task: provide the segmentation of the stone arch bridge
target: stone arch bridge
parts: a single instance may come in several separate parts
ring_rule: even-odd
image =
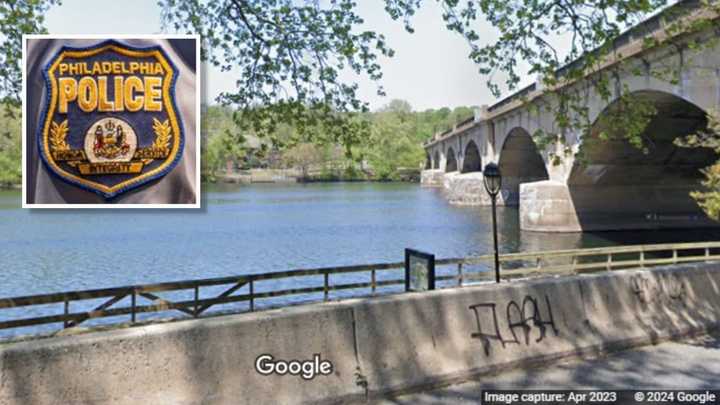
[[[499,204],[519,205],[521,229],[548,232],[567,232],[632,229],[693,228],[719,225],[706,217],[689,195],[691,191],[700,189],[701,169],[715,162],[718,158],[712,150],[679,148],[672,143],[675,138],[707,127],[707,113],[720,107],[720,46],[711,40],[719,35],[717,14],[698,6],[696,1],[683,1],[673,7],[687,7],[691,14],[710,13],[716,25],[696,35],[707,45],[698,48],[682,46],[682,37],[671,40],[670,44],[651,49],[644,48],[642,38],[647,35],[661,35],[668,22],[663,12],[618,37],[615,48],[626,62],[615,77],[615,87],[628,90],[637,98],[651,103],[658,112],[647,127],[644,136],[651,140],[646,154],[623,140],[600,141],[597,136],[602,130],[602,124],[618,99],[604,100],[583,80],[569,85],[583,96],[593,127],[586,137],[581,132],[564,134],[565,142],[539,150],[532,136],[537,130],[558,133],[552,110],[530,107],[552,102],[538,82],[491,106],[483,106],[470,118],[458,124],[452,129],[436,135],[424,145],[427,155],[426,169],[422,175],[422,183],[427,186],[443,187],[451,203],[466,205],[489,205],[489,199],[483,187],[481,168],[489,162],[497,162],[503,175],[503,186]],[[675,66],[679,80],[660,80],[652,71],[664,66]],[[568,151],[559,163],[552,158],[553,154],[562,154],[566,146]],[[586,158],[581,161],[575,157],[581,150]]]

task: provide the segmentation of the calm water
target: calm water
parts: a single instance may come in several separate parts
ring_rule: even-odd
[[[24,210],[20,208],[20,192],[0,191],[0,267],[2,271],[0,296],[9,296],[263,272],[302,268],[403,260],[403,248],[410,247],[434,253],[439,258],[491,253],[492,243],[490,207],[451,207],[437,190],[421,188],[414,184],[336,183],[332,184],[227,186],[206,188],[202,210]],[[500,246],[503,252],[530,251],[623,244],[718,239],[720,232],[703,231],[621,232],[586,234],[548,234],[519,231],[517,209],[499,209]],[[19,310],[13,316],[58,313],[53,309]]]

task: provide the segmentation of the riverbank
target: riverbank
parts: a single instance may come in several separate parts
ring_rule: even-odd
[[[312,183],[355,182],[401,182],[420,183],[420,169],[404,169],[400,170],[393,176],[389,178],[380,178],[371,174],[360,172],[345,173],[335,172],[304,173],[297,169],[250,169],[231,173],[225,173],[216,175],[215,181],[208,181],[212,183],[247,184],[260,183]]]

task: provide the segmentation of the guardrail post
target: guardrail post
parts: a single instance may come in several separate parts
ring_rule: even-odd
[[[606,267],[608,271],[612,270],[612,253],[608,253],[607,256],[607,263]]]
[[[706,258],[710,256],[710,249],[706,247],[705,250],[705,256]]]
[[[578,260],[577,256],[573,255],[575,256],[572,256],[571,268],[571,272],[575,272],[575,267],[577,266]]]
[[[463,263],[458,263],[458,286],[462,286],[463,284]]]
[[[324,276],[324,301],[328,301],[329,295],[329,273],[326,271],[323,272]]]
[[[677,253],[677,249],[673,248],[673,264],[676,264],[677,262],[678,257]]]
[[[199,305],[198,303],[199,299],[199,285],[195,285],[194,292],[194,308],[193,315],[196,319],[198,317]]]
[[[641,269],[642,268],[644,268],[645,257],[644,250],[641,250],[639,260]]]
[[[64,315],[63,328],[68,328],[69,324],[69,322],[67,318],[69,314],[69,301],[66,296],[64,303]]]
[[[135,323],[136,319],[136,291],[137,290],[133,289],[131,297],[131,323]]]
[[[377,270],[373,269],[371,271],[371,292],[374,294],[376,291],[376,271]]]
[[[250,311],[253,312],[254,312],[254,284],[252,279],[250,279],[249,283],[250,307]]]

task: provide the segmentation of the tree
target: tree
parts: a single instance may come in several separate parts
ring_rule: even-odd
[[[460,106],[452,109],[445,107],[436,110],[432,109],[417,113],[417,131],[415,138],[418,143],[422,143],[437,133],[451,128],[457,123],[474,115],[473,107]]]
[[[375,173],[375,177],[381,180],[397,180],[399,168],[417,168],[426,156],[415,136],[417,129],[417,123],[416,114],[413,114],[409,103],[401,100],[394,100],[372,116],[373,125],[371,135],[362,147],[362,155],[366,157]]]
[[[218,106],[207,106],[202,117],[202,125],[204,146],[202,160],[202,169],[201,171],[203,180],[214,181],[218,171],[222,169],[228,160],[235,160],[244,157],[246,153],[243,143],[246,139],[241,134],[237,126],[232,119],[233,112],[229,108]]]
[[[698,204],[709,217],[716,220],[720,220],[720,159],[716,163],[702,170],[705,179],[701,184],[707,189],[703,191],[695,191],[691,193],[691,197],[695,199]],[[698,132],[675,140],[675,144],[682,147],[695,148],[710,148],[720,155],[720,108],[707,113],[708,122],[707,129]]]
[[[218,171],[226,167],[227,162],[242,158],[246,156],[246,151],[241,144],[238,144],[230,132],[222,132],[210,136],[206,143],[203,153],[202,168],[202,176],[204,180],[214,181]]]
[[[201,34],[205,42],[202,57],[224,70],[239,69],[239,75],[235,92],[221,94],[219,101],[238,108],[237,121],[246,129],[251,129],[258,134],[269,135],[274,133],[279,122],[291,123],[301,137],[312,138],[323,136],[319,143],[333,142],[349,146],[356,143],[369,129],[367,124],[356,119],[359,112],[367,111],[367,104],[357,97],[357,84],[347,84],[338,79],[343,71],[350,71],[358,75],[364,74],[376,81],[382,77],[377,55],[392,56],[392,51],[388,47],[383,36],[375,32],[358,29],[363,20],[355,12],[356,4],[354,0],[333,0],[329,2],[282,0],[236,0],[204,1],[160,0],[165,24],[175,29]]]
[[[21,128],[19,116],[20,109],[22,80],[20,63],[22,56],[22,34],[43,33],[47,32],[43,26],[45,12],[51,5],[60,4],[59,0],[12,0],[0,2],[0,105],[0,159],[0,187],[19,184],[21,180]]]
[[[303,178],[308,178],[310,168],[315,165],[321,164],[323,161],[323,151],[317,146],[311,143],[300,143],[287,150],[283,155],[283,161],[290,166],[301,168]]]
[[[0,187],[3,187],[20,184],[22,175],[21,166],[21,142],[20,138],[21,124],[17,108],[9,107],[10,114],[6,114],[0,111]]]
[[[387,105],[380,109],[380,112],[391,112],[399,115],[405,118],[411,114],[413,110],[409,102],[399,99],[392,99]]]
[[[21,70],[20,65],[22,54],[22,46],[21,39],[23,34],[47,33],[43,26],[45,12],[53,5],[60,4],[60,0],[8,0],[0,3],[0,53],[0,101],[7,106],[16,107],[20,105],[21,77]]]

